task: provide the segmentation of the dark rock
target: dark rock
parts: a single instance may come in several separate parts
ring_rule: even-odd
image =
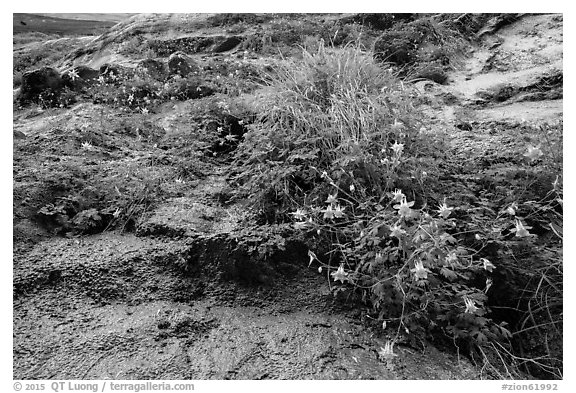
[[[17,130],[13,130],[13,139],[25,139],[27,135],[22,132]]]
[[[57,94],[64,86],[64,81],[58,72],[54,69],[50,67],[42,67],[40,69],[24,73],[22,77],[22,82],[18,100],[23,103],[26,102],[37,101],[43,94]]]
[[[415,61],[418,44],[402,31],[389,30],[382,34],[374,43],[374,57],[380,61],[392,63],[398,65],[402,65],[411,63]]]
[[[168,63],[168,69],[170,75],[179,75],[185,77],[193,72],[198,72],[199,68],[189,56],[182,52],[176,52],[169,56]]]
[[[430,80],[439,84],[443,85],[447,82],[448,78],[444,70],[440,67],[433,66],[427,67],[421,69],[417,71],[415,75],[415,79],[421,79]]]
[[[242,42],[241,38],[236,36],[232,36],[227,38],[223,41],[219,43],[213,48],[213,52],[215,53],[219,53],[223,52],[228,51],[236,47]]]
[[[471,131],[473,130],[473,126],[470,123],[466,122],[462,121],[464,122],[460,122],[455,125],[456,127],[457,128],[464,131]]]
[[[137,64],[136,70],[136,74],[140,76],[152,78],[156,80],[161,81],[165,80],[168,74],[165,65],[161,62],[157,60],[153,59],[144,59]]]

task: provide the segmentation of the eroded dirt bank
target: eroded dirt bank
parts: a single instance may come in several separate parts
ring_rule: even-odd
[[[24,109],[14,114],[14,130],[25,136],[14,140],[14,379],[474,379],[491,377],[465,359],[427,344],[424,348],[407,341],[396,343],[394,361],[383,360],[378,353],[396,333],[374,325],[353,299],[334,298],[327,275],[309,268],[305,245],[295,242],[265,261],[251,257],[241,245],[246,208],[242,201],[229,202],[227,151],[218,151],[217,124],[204,112],[200,118],[193,112],[209,99],[167,103],[157,113],[129,115],[100,104],[81,103],[69,109]],[[450,72],[445,86],[429,81],[416,83],[428,101],[429,130],[450,130],[452,163],[460,167],[459,179],[451,179],[474,204],[479,201],[478,189],[481,176],[497,184],[493,171],[513,167],[526,141],[537,141],[540,126],[562,120],[562,15],[525,16],[492,34],[488,34],[461,67]],[[76,206],[117,194],[120,202],[129,192],[128,178],[150,173],[160,178],[160,197],[142,213],[142,220],[119,229],[86,236],[58,237],[50,232],[56,224],[66,226],[57,220],[40,225],[30,218],[38,205]],[[61,185],[81,183],[87,190],[82,200],[68,201]],[[109,222],[114,223],[115,211],[109,212]],[[79,148],[89,141],[95,146]]]

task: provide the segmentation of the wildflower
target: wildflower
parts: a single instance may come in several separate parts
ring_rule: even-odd
[[[74,81],[79,78],[79,75],[75,69],[73,69],[69,71],[69,76],[71,77],[72,81]]]
[[[376,263],[380,263],[383,262],[384,258],[383,259],[383,254],[381,252],[377,252],[375,257],[375,261]]]
[[[133,94],[129,94],[128,98],[128,102],[129,100],[130,102],[134,100],[134,96]]]
[[[394,237],[400,238],[401,236],[406,234],[406,231],[402,229],[399,225],[396,224],[390,227],[391,233],[390,235]]]
[[[321,273],[322,273],[322,269],[323,270],[321,265],[318,269],[318,272]]]
[[[481,236],[479,234],[475,234],[475,239],[479,241],[481,240]]]
[[[329,195],[326,201],[324,202],[332,204],[337,202],[337,199],[336,194],[334,195],[329,194]]]
[[[463,297],[464,300],[466,309],[465,308],[465,313],[469,313],[473,314],[477,311],[479,310],[475,305],[473,300],[469,298],[466,296]]]
[[[405,127],[403,123],[398,121],[399,120],[395,119],[393,124],[391,126],[392,130],[397,131],[401,130]]]
[[[317,257],[314,252],[313,252],[309,250],[308,251],[308,255],[310,259],[309,262],[309,266],[311,265],[314,260],[318,260]]]
[[[148,114],[149,112],[150,111],[146,108],[142,108],[142,113],[144,114]]]
[[[458,258],[455,252],[450,252],[445,258],[445,263],[451,266],[452,267],[454,267],[454,264],[458,262]]]
[[[179,184],[183,184],[184,182],[185,181],[181,178],[177,178],[176,180],[175,178],[175,182]]]
[[[532,161],[536,160],[543,155],[543,153],[539,147],[534,147],[530,145],[528,147],[528,151],[522,155],[526,157],[530,160],[531,161]]]
[[[553,185],[553,189],[558,192],[559,188],[559,177],[557,174],[555,181],[551,184]]]
[[[409,209],[414,205],[414,201],[410,202],[407,202],[405,195],[399,205],[392,206],[395,207],[393,208],[398,210],[398,214],[402,217],[404,218],[408,218],[412,213],[412,209]]]
[[[385,159],[381,159],[380,162],[383,165],[388,165],[390,162],[388,158],[383,158]]]
[[[328,175],[326,171],[323,171],[321,175],[321,178],[328,178]]]
[[[486,286],[484,290],[484,291],[486,294],[491,287],[493,283],[493,280],[491,278],[487,278],[486,281]]]
[[[114,218],[118,218],[119,214],[120,216],[121,210],[122,209],[118,208],[112,213],[114,214],[112,214]]]
[[[303,210],[298,208],[295,213],[289,213],[295,217],[293,218],[300,220],[300,221],[305,219],[306,215],[306,212]]]
[[[304,229],[310,225],[311,223],[312,225],[312,220],[311,217],[309,221],[299,221],[294,223],[294,228],[298,230],[300,230]]]
[[[425,179],[427,176],[428,175],[426,171],[422,171],[421,175],[422,179]]]
[[[440,214],[444,219],[448,218],[451,213],[451,212],[453,209],[453,207],[448,207],[445,202],[443,204],[439,206],[439,210],[438,211]]]
[[[329,205],[326,209],[326,210],[321,211],[324,213],[323,218],[327,219],[331,219],[334,218],[334,210],[332,207],[332,205]]]
[[[344,217],[344,213],[343,212],[345,208],[342,208],[339,204],[335,206],[334,211],[334,217],[336,218],[340,218]]]
[[[382,324],[382,328],[384,331],[387,327],[387,322],[385,321],[384,320]]]
[[[513,202],[506,210],[506,212],[510,215],[514,216],[516,212],[517,206],[516,202]]]
[[[217,130],[219,132],[223,132],[223,127],[218,127]]]
[[[244,120],[239,120],[238,123],[239,125],[243,125],[244,124]]]
[[[352,183],[349,188],[352,193],[355,191],[355,187]]]
[[[343,283],[350,279],[346,276],[348,276],[348,273],[344,271],[344,264],[340,264],[340,265],[336,272],[331,273],[331,276],[334,277],[334,281],[340,281]]]
[[[401,190],[397,189],[396,188],[394,192],[392,192],[393,197],[393,201],[397,202],[401,202],[402,200],[405,196],[402,192]]]
[[[512,231],[512,232],[516,232],[516,237],[525,237],[534,236],[527,230],[533,228],[530,226],[524,226],[520,220],[516,218],[516,226]]]
[[[87,141],[86,141],[81,144],[81,148],[84,150],[88,150],[86,151],[92,150],[93,147],[91,143]]]
[[[385,360],[389,361],[393,359],[393,358],[397,356],[397,354],[394,354],[393,349],[393,342],[389,340],[385,343],[385,347],[381,347],[381,348],[378,352],[378,354],[381,360]]]
[[[492,272],[495,267],[489,260],[485,258],[481,258],[480,260],[483,264],[483,268],[487,271]]]
[[[424,268],[423,263],[422,261],[419,261],[415,262],[415,268],[411,269],[410,271],[414,273],[415,277],[417,280],[422,279],[427,279],[427,274],[431,271],[426,268]]]
[[[231,142],[236,141],[237,137],[236,135],[229,134],[224,137],[227,141]]]
[[[404,144],[399,144],[401,143],[394,142],[394,143],[391,147],[391,148],[395,153],[398,156],[400,156],[402,153],[404,146]]]

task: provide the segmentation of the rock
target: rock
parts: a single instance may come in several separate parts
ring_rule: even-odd
[[[58,93],[64,86],[64,81],[58,72],[54,69],[50,67],[42,67],[42,68],[24,73],[22,77],[22,82],[20,92],[18,98],[20,102],[25,102],[36,101],[44,94]]]
[[[402,31],[390,30],[386,31],[375,41],[373,49],[375,59],[379,61],[392,63],[398,65],[403,65],[411,63],[415,61],[418,44]]]
[[[27,135],[22,132],[17,130],[13,130],[13,139],[25,139]]]
[[[170,75],[179,75],[185,77],[193,72],[198,72],[199,68],[189,56],[182,52],[176,52],[171,54],[168,60],[168,69]]]
[[[137,64],[136,70],[136,74],[143,77],[149,77],[156,80],[160,81],[164,81],[168,74],[165,65],[161,62],[157,60],[153,59],[144,59]]]
[[[429,67],[425,67],[417,71],[415,75],[415,79],[421,79],[430,80],[439,84],[443,85],[447,82],[448,78],[442,67],[431,66]]]
[[[242,41],[241,37],[236,36],[232,36],[227,38],[223,41],[215,45],[215,46],[212,51],[215,53],[219,53],[231,50],[238,46]]]

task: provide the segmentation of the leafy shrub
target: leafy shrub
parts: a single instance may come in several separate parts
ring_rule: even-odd
[[[498,348],[499,353],[511,354],[511,333],[506,323],[493,320],[489,303],[490,292],[500,265],[493,263],[484,250],[487,243],[469,238],[484,240],[497,235],[487,223],[474,222],[462,233],[461,218],[467,216],[467,211],[444,200],[428,203],[430,196],[423,185],[426,179],[434,176],[435,166],[428,160],[434,150],[443,150],[442,141],[421,131],[423,119],[412,105],[415,93],[401,84],[395,75],[378,67],[370,56],[358,48],[328,49],[321,44],[313,54],[305,50],[300,61],[292,61],[276,67],[264,86],[245,101],[256,115],[236,153],[236,180],[249,196],[263,223],[281,223],[292,222],[295,230],[307,235],[310,246],[310,263],[343,285],[333,287],[338,292],[351,285],[372,310],[373,317],[385,326],[396,326],[396,338],[407,332],[414,340],[440,336],[486,359],[487,348]],[[491,239],[534,250],[534,236],[525,216],[514,219],[500,215],[504,239]],[[530,161],[539,154],[526,153]]]

